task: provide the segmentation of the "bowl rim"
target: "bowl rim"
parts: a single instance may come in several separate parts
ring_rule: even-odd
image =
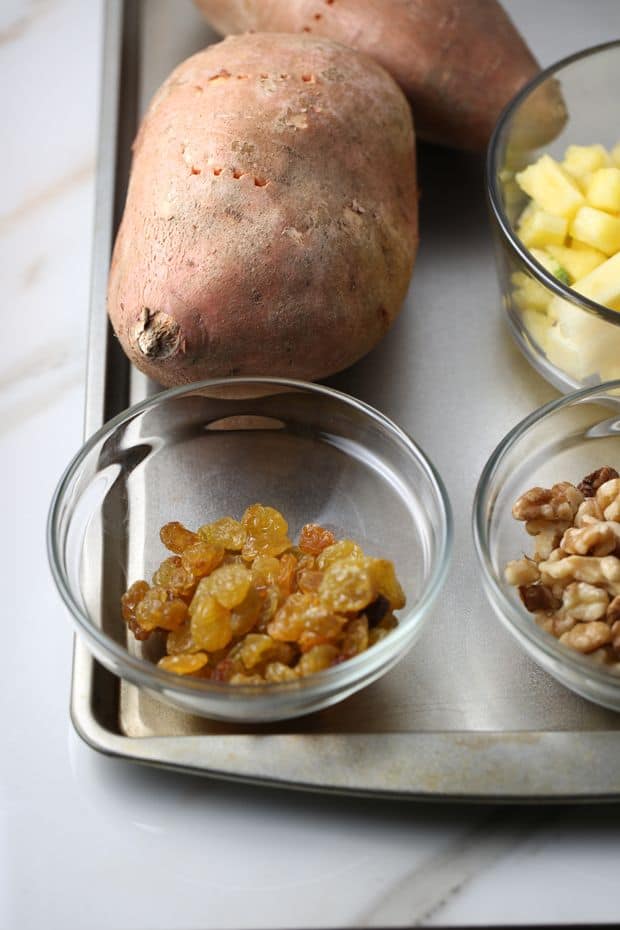
[[[379,669],[398,651],[397,646],[406,646],[410,635],[433,604],[444,584],[451,560],[453,537],[453,516],[449,497],[443,481],[436,468],[418,444],[396,423],[367,403],[329,386],[287,378],[259,376],[206,379],[163,390],[125,409],[106,422],[86,440],[67,465],[59,480],[51,500],[46,527],[47,554],[52,576],[61,597],[81,633],[103,654],[112,656],[125,676],[139,685],[162,692],[188,696],[200,693],[208,697],[239,701],[250,696],[255,700],[258,695],[270,699],[278,694],[299,695],[309,698],[337,690],[341,677],[343,690],[365,676],[366,672]],[[83,462],[100,441],[142,413],[174,398],[211,388],[233,385],[274,386],[329,397],[364,414],[404,445],[420,468],[433,491],[440,514],[440,521],[436,528],[438,535],[438,552],[427,583],[419,600],[399,618],[399,625],[373,647],[341,664],[292,682],[271,682],[237,685],[179,676],[129,652],[93,623],[71,590],[59,544],[59,524],[67,490]]]
[[[514,232],[502,205],[498,181],[501,168],[497,163],[499,145],[504,131],[526,98],[543,83],[548,79],[554,77],[565,68],[573,63],[620,46],[620,38],[583,49],[563,58],[540,72],[524,86],[509,102],[503,110],[494,128],[487,150],[485,170],[485,184],[488,203],[505,240],[534,277],[541,279],[543,284],[556,295],[590,313],[616,326],[620,326],[620,313],[586,297],[564,284],[536,260]]]
[[[620,379],[581,389],[551,401],[534,411],[514,426],[493,450],[482,471],[474,497],[472,516],[472,529],[476,554],[482,570],[483,581],[490,592],[495,607],[501,611],[501,616],[517,639],[523,637],[536,653],[539,649],[553,663],[559,662],[576,673],[583,674],[603,685],[613,685],[620,693],[620,676],[592,662],[589,658],[565,646],[557,639],[537,626],[531,615],[522,604],[509,598],[499,581],[490,556],[488,527],[491,521],[486,519],[485,508],[487,501],[491,504],[491,516],[495,508],[493,484],[497,472],[504,459],[532,427],[553,416],[558,410],[587,401],[615,389],[620,392]],[[613,398],[620,404],[620,394]]]

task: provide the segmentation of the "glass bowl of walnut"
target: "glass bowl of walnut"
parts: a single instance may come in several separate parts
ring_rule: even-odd
[[[90,650],[109,670],[188,712],[222,720],[258,723],[295,717],[338,702],[386,673],[413,646],[445,577],[451,540],[451,517],[446,493],[430,462],[410,438],[375,409],[327,387],[277,379],[236,379],[203,382],[161,393],[119,415],[94,434],[70,464],[51,503],[48,536],[50,560],[57,586]]]
[[[498,617],[537,663],[567,687],[595,702],[620,712],[620,380],[577,392],[540,408],[511,431],[493,453],[481,475],[474,506],[474,536],[486,592]]]

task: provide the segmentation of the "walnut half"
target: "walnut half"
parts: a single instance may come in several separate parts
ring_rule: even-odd
[[[512,509],[512,514],[517,520],[524,521],[542,520],[553,521],[572,521],[583,499],[583,494],[573,485],[568,482],[563,482],[553,485],[550,489],[535,487],[526,492],[517,500]]]

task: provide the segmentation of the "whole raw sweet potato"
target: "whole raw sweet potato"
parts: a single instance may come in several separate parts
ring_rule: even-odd
[[[302,32],[329,37],[368,54],[388,70],[406,93],[413,107],[417,134],[420,138],[462,149],[484,150],[500,112],[512,97],[539,69],[535,58],[497,0],[194,0],[219,33],[227,34],[247,31]],[[557,87],[551,84],[541,94],[536,144],[551,141],[566,120],[564,106]]]
[[[407,100],[387,72],[365,56],[328,40],[309,36],[257,34],[230,38],[186,60],[168,78],[153,99],[137,137],[125,211],[116,242],[109,281],[108,308],[114,328],[130,360],[160,383],[172,385],[211,376],[266,374],[314,379],[336,372],[365,354],[384,334],[400,309],[410,278],[417,247],[417,200],[413,128]]]

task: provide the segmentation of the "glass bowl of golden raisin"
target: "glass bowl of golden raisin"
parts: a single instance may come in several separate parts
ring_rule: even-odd
[[[445,489],[426,456],[406,434],[373,408],[327,387],[277,379],[214,380],[163,392],[115,417],[89,440],[67,468],[51,504],[48,539],[52,571],[61,594],[94,657],[114,673],[186,711],[215,719],[246,722],[286,719],[329,706],[377,679],[406,654],[418,635],[445,577],[451,542],[451,517]]]
[[[474,534],[485,590],[498,618],[537,664],[574,692],[608,708],[620,711],[620,380],[572,393],[535,411],[512,430],[494,451],[481,476],[474,504]]]

